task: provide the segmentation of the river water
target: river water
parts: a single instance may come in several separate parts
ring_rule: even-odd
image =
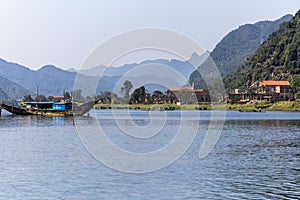
[[[217,143],[209,154],[203,158],[199,158],[199,150],[211,116],[211,111],[185,111],[190,120],[199,123],[197,134],[193,142],[184,155],[168,166],[156,171],[145,173],[125,173],[109,167],[98,161],[83,145],[72,118],[57,117],[53,118],[30,116],[12,116],[4,113],[0,118],[0,199],[300,199],[300,113],[294,112],[272,112],[258,113],[231,111],[226,111],[226,119]],[[150,138],[137,139],[122,133],[115,122],[115,117],[126,125],[128,120],[127,111],[119,110],[115,115],[109,110],[97,110],[95,112],[99,123],[107,133],[110,140],[121,148],[136,152],[154,151],[169,143],[182,119],[180,111],[167,111],[164,115],[154,111],[153,118],[167,116],[168,120],[158,135]],[[140,127],[147,126],[149,122],[149,112],[143,111],[129,111],[131,119]],[[79,124],[89,126],[90,121],[95,118],[91,117],[76,117],[75,122]]]

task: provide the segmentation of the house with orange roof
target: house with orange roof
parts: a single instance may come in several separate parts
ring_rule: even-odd
[[[292,89],[291,89],[289,81],[284,81],[265,80],[260,82],[256,80],[255,84],[252,84],[247,90],[243,89],[235,89],[230,91],[229,96],[229,101],[232,102],[245,102],[266,100],[269,101],[279,101],[290,100],[294,99],[294,94]]]
[[[259,87],[258,94],[262,94],[264,98],[264,99],[275,100],[286,100],[293,99],[294,96],[292,91],[290,85],[289,81],[279,81],[269,80],[265,80],[259,83]]]

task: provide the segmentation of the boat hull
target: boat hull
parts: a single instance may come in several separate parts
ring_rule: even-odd
[[[26,111],[27,110],[22,109],[12,106],[4,104],[1,104],[1,108],[4,109],[9,112],[16,115],[31,115],[33,114]]]

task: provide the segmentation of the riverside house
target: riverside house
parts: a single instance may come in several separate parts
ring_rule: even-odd
[[[210,97],[208,92],[202,89],[195,89],[193,85],[192,87],[187,87],[169,88],[169,89],[177,98],[177,102],[178,104],[182,104],[195,103],[195,100],[199,102],[208,102],[210,101]]]
[[[289,81],[272,81],[268,80],[267,82],[266,80],[259,83],[258,95],[259,94],[261,94],[262,95],[264,100],[271,100],[275,101],[282,100],[288,100],[293,99],[294,96],[292,90],[291,90]]]
[[[248,102],[254,100],[258,100],[258,101],[262,100],[271,101],[279,101],[290,100],[294,99],[294,95],[292,89],[291,89],[289,81],[279,81],[269,80],[265,80],[261,82],[256,82],[259,84],[254,84],[246,90],[236,89],[231,91],[229,95],[229,97],[232,102]]]

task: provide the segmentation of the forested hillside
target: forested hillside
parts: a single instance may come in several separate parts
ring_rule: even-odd
[[[248,24],[240,26],[238,29],[232,31],[223,38],[216,46],[210,55],[212,59],[218,68],[222,76],[225,76],[237,70],[255,51],[271,34],[279,28],[279,25],[292,19],[293,15],[287,15],[275,21],[264,21],[258,22],[254,24]],[[195,83],[196,87],[200,88],[205,86],[200,75],[196,71],[191,74],[189,83]],[[209,63],[204,63],[201,67],[205,67]]]
[[[222,75],[226,75],[233,72],[245,62],[247,58],[251,56],[255,51],[263,42],[267,40],[270,35],[279,28],[280,24],[291,20],[293,16],[291,15],[287,15],[275,21],[264,21],[258,22],[254,24],[248,24],[241,26],[237,29],[231,32],[226,36],[222,40],[215,48],[211,53],[211,56],[214,61],[219,69]]]
[[[279,29],[270,36],[268,40],[264,42],[256,52],[246,61],[244,65],[239,68],[236,72],[225,78],[225,84],[227,88],[243,88],[252,84],[257,81],[266,80],[287,80],[291,81],[292,86],[299,89],[300,71],[300,11],[298,11],[291,21],[288,22],[281,25]]]

